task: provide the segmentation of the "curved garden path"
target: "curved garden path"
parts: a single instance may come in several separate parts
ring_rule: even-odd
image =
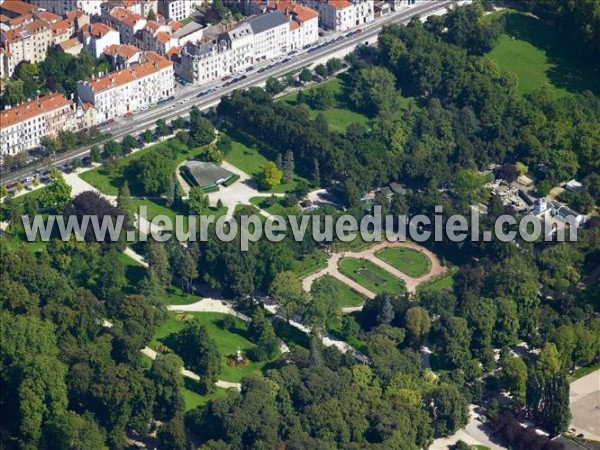
[[[346,252],[332,253],[329,258],[327,267],[302,279],[304,289],[309,293],[315,280],[325,275],[331,275],[346,284],[353,289],[369,299],[375,298],[376,294],[342,274],[339,270],[338,264],[341,259],[346,257],[367,260],[405,282],[407,290],[410,294],[414,294],[418,286],[431,280],[446,272],[447,268],[441,265],[439,259],[434,253],[423,247],[413,242],[381,242],[367,249],[357,252],[346,251]],[[415,250],[427,256],[431,262],[431,266],[429,272],[421,277],[415,278],[411,277],[380,259],[376,256],[376,252],[386,248],[407,248]],[[348,307],[343,312],[348,312]]]

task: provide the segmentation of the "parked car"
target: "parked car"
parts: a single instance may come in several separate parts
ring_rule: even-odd
[[[115,123],[115,119],[111,118],[112,119],[109,119],[107,123],[110,125],[114,124]]]
[[[255,67],[251,66],[247,68],[246,71],[246,72],[250,72],[254,70],[254,68]]]
[[[129,112],[123,116],[126,118],[130,118],[133,117],[134,113],[133,115],[133,112]]]

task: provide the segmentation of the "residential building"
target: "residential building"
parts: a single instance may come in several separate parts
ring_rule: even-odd
[[[101,15],[101,7],[102,1],[96,0],[27,0],[31,3],[39,7],[55,13],[56,14],[63,15],[70,11],[73,11],[78,9],[89,15]]]
[[[18,64],[24,61],[32,63],[40,63],[45,59],[49,48],[53,44],[52,32],[49,24],[42,20],[37,19],[18,28],[7,30],[3,30],[0,34],[0,41],[6,53],[6,75],[11,76]]]
[[[205,41],[197,44],[190,42],[186,43],[182,48],[180,70],[178,74],[187,80],[195,84],[203,84],[223,77],[232,73],[230,69],[230,63],[231,53],[227,42],[223,39],[216,38],[214,39],[205,38]]]
[[[172,20],[179,21],[188,18],[191,14],[194,8],[194,2],[187,0],[159,0],[158,5],[158,12],[165,17]]]
[[[311,8],[301,5],[288,3],[284,11],[289,20],[290,31],[289,38],[289,50],[296,50],[315,43],[319,40],[319,13]]]
[[[121,42],[119,32],[104,23],[97,22],[91,25],[83,26],[82,33],[83,43],[85,47],[97,60],[107,48],[113,45],[119,45]]]
[[[125,44],[121,45],[112,45],[105,49],[104,54],[111,62],[111,65],[114,70],[118,70],[129,67],[133,64],[139,63],[142,53],[140,49],[134,46]]]
[[[67,40],[60,43],[59,48],[65,53],[72,54],[70,55],[76,56],[80,54],[83,49],[83,45],[81,41],[77,38],[72,38]]]
[[[136,111],[150,106],[173,95],[175,86],[173,63],[154,52],[146,52],[140,59],[140,63],[95,79],[86,82],[80,81],[77,86],[78,105],[89,103],[95,107],[98,115],[97,120],[101,122]]]
[[[288,49],[288,40],[290,29],[288,20],[284,14],[279,11],[272,12],[249,18],[244,24],[249,25],[252,31],[254,37],[253,42],[253,52],[255,60],[270,59],[287,53]]]
[[[523,215],[528,216],[533,216],[542,220],[547,228],[546,235],[554,235],[558,229],[563,230],[570,226],[579,228],[583,226],[587,220],[587,216],[576,212],[567,207],[556,202],[547,201],[545,198],[541,198]]]
[[[77,130],[76,113],[73,101],[58,93],[54,93],[0,112],[0,138],[2,155],[13,155],[22,151],[38,147],[42,138],[46,136],[57,136],[59,132],[69,130],[73,131]]]
[[[19,0],[5,0],[0,2],[1,6],[0,15],[0,30],[6,30],[15,29],[23,26],[35,20],[38,7]]]
[[[136,41],[135,36],[137,32],[143,29],[147,25],[147,20],[139,14],[133,13],[127,9],[121,8],[113,8],[108,15],[102,15],[101,20],[118,31],[119,31],[121,43],[135,45]]]
[[[321,26],[337,31],[344,31],[356,27],[374,20],[374,0],[328,0],[324,2],[312,2],[319,10]]]

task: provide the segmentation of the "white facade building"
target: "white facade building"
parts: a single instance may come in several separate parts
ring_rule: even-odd
[[[195,5],[193,1],[187,0],[159,0],[158,7],[158,12],[167,18],[172,20],[179,21],[188,18],[191,14],[193,10]]]
[[[319,10],[321,24],[325,27],[337,31],[344,31],[356,27],[374,20],[374,0],[328,0],[322,3],[317,3]]]
[[[105,24],[101,23],[95,23],[85,27],[84,26],[82,35],[85,48],[97,59],[102,55],[106,49],[112,46],[117,46],[121,43],[119,32]]]
[[[91,104],[97,109],[97,121],[101,122],[133,112],[152,105],[173,95],[175,86],[173,63],[153,52],[147,52],[141,59],[141,63],[130,67],[87,82],[78,81],[77,92],[79,104]]]
[[[250,25],[254,36],[253,51],[255,60],[269,59],[283,55],[288,52],[288,42],[290,27],[287,19],[285,15],[278,11],[273,12],[261,15],[248,19],[245,23]]]
[[[41,8],[46,9],[60,15],[64,15],[66,12],[78,9],[89,15],[101,15],[101,7],[102,1],[98,0],[28,0],[28,2],[36,5]]]
[[[54,93],[9,109],[0,112],[0,131],[1,155],[13,155],[25,150],[32,149],[39,146],[41,139],[45,136],[57,136],[59,132],[68,130],[73,131],[77,130],[76,113],[73,101],[58,93]]]

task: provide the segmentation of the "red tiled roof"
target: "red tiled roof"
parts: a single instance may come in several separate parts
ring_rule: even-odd
[[[111,11],[110,15],[117,20],[124,23],[131,27],[133,27],[140,21],[145,19],[143,17],[128,10],[123,8],[116,8]]]
[[[54,93],[23,104],[0,113],[0,122],[3,127],[8,127],[23,121],[68,105],[73,105],[72,101],[66,98],[63,94],[58,93]]]
[[[137,79],[144,78],[174,64],[172,62],[153,52],[147,52],[146,55],[147,62],[137,65],[115,72],[111,73],[104,77],[89,81],[89,85],[94,92],[100,92],[135,81]]]
[[[111,31],[117,31],[112,28],[102,23],[94,23],[93,25],[92,23],[90,30],[90,34],[94,36],[95,37],[103,37]]]

